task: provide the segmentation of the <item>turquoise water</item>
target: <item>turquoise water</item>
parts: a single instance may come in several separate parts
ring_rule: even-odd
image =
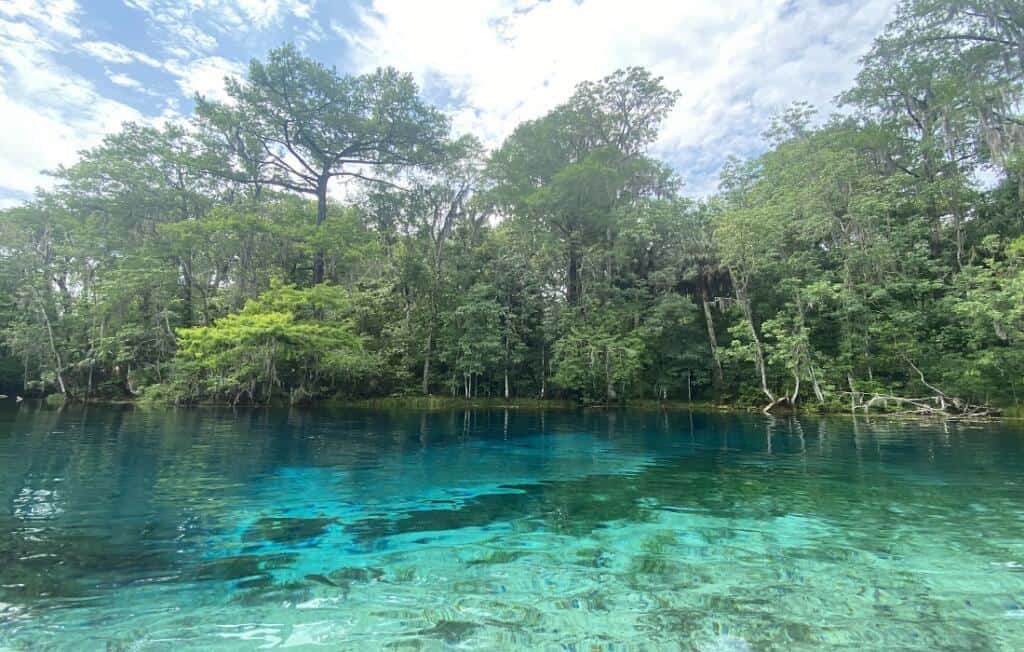
[[[431,650],[453,649],[652,650],[1024,650],[1024,432],[1018,424],[955,425],[688,413],[570,411],[377,412],[70,409],[62,410],[0,408],[0,649],[149,650],[291,648]]]

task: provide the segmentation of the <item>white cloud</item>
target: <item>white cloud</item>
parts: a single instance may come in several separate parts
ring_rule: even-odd
[[[289,15],[301,19],[307,19],[311,17],[316,0],[125,0],[129,5],[146,12],[154,22],[161,25],[178,38],[179,44],[196,53],[210,53],[218,46],[216,39],[196,26],[199,17],[212,22],[217,30],[243,32],[265,29],[280,22]]]
[[[0,130],[0,179],[5,188],[25,193],[39,186],[49,186],[53,181],[41,171],[73,162],[79,150],[96,145],[106,133],[117,130],[122,122],[144,118],[136,109],[101,96],[90,81],[60,66],[52,57],[57,48],[55,38],[79,33],[73,22],[73,6],[55,2],[53,11],[67,9],[64,15],[54,14],[53,30],[38,22],[26,23],[25,19],[35,20],[34,15],[20,14],[21,22],[0,20],[0,71],[0,124],[18,126]],[[5,13],[10,16],[9,7],[4,7]]]
[[[192,52],[201,53],[211,52],[216,49],[218,42],[215,38],[201,29],[193,25],[187,24],[180,24],[174,28],[179,38],[189,47]]]
[[[145,88],[143,84],[137,80],[123,73],[114,73],[108,70],[108,77],[113,84],[139,91],[145,91]]]
[[[73,0],[4,0],[0,5],[0,14],[9,19],[17,19],[30,21],[46,26],[48,30],[54,33],[77,38],[81,34],[75,20],[75,15],[78,11],[77,3]]]
[[[492,146],[500,142],[520,121],[541,115],[569,96],[577,82],[599,78],[623,66],[642,65],[665,78],[665,84],[683,94],[665,124],[654,152],[672,160],[705,148],[727,148],[702,164],[713,165],[730,153],[744,153],[760,147],[757,135],[771,113],[800,98],[826,108],[831,98],[850,83],[858,67],[857,60],[890,17],[895,0],[866,0],[849,4],[812,0],[789,11],[787,0],[732,0],[724,3],[633,0],[626,8],[619,0],[554,0],[544,3],[486,0],[470,2],[407,3],[400,0],[376,0],[362,15],[364,30],[354,31],[332,23],[331,28],[357,48],[359,65],[366,70],[386,63],[411,72],[429,89],[432,80],[442,80],[462,102],[451,111],[455,130],[476,133]],[[707,192],[707,172],[689,179],[692,191]]]
[[[305,24],[301,32],[295,38],[295,43],[300,50],[305,52],[311,44],[322,41],[326,38],[326,34],[320,23],[311,21]]]
[[[168,34],[164,47],[170,51],[177,51],[180,58],[187,58],[194,55],[199,56],[209,54],[217,48],[218,42],[216,38],[197,26],[194,15],[205,8],[206,2],[202,0],[190,0],[183,2],[176,0],[124,0],[127,5],[145,12],[154,25],[160,26]]]
[[[185,63],[175,60],[165,62],[165,68],[177,78],[177,82],[184,95],[191,97],[197,93],[215,99],[223,101],[227,99],[224,87],[224,78],[228,76],[241,76],[245,70],[245,66],[238,62],[229,60],[218,56],[209,56],[195,59]]]
[[[143,53],[135,51],[120,44],[101,41],[86,41],[76,45],[79,49],[97,58],[109,63],[124,64],[139,62],[156,67],[161,65],[157,59]]]
[[[310,18],[314,2],[305,2],[301,0],[234,0],[237,9],[258,27],[265,27],[274,22],[278,21],[284,15],[293,15],[299,18]],[[231,2],[216,3],[222,7],[230,7]]]
[[[0,196],[6,205],[38,187],[52,187],[53,179],[42,172],[75,162],[79,151],[97,145],[104,135],[118,131],[124,121],[157,123],[182,119],[179,98],[168,98],[158,116],[148,116],[133,107],[102,95],[91,79],[61,65],[60,58],[69,54],[94,58],[106,64],[106,78],[116,85],[152,95],[143,81],[117,68],[123,65],[141,63],[152,67],[154,74],[171,74],[184,95],[190,96],[197,92],[223,100],[223,77],[240,73],[243,65],[205,52],[216,47],[216,40],[190,21],[194,10],[201,8],[207,0],[167,3],[160,0],[135,0],[135,6],[149,13],[154,25],[174,28],[172,38],[164,47],[174,57],[165,62],[116,42],[90,39],[88,31],[79,26],[83,11],[72,0],[0,0],[0,123],[18,127],[0,130]],[[283,2],[281,8],[301,13],[308,10],[307,3]]]
[[[19,128],[0,131],[0,185],[22,193],[48,181],[37,170],[73,162],[76,150],[95,144],[105,132],[116,131],[123,120],[147,120],[137,109],[102,96],[88,79],[58,65],[61,56],[86,54],[109,67],[105,74],[113,84],[145,92],[168,73],[186,98],[197,93],[224,100],[223,77],[244,74],[244,65],[223,56],[231,43],[251,38],[254,43],[288,25],[291,36],[301,48],[336,34],[354,46],[355,57],[338,64],[365,70],[388,64],[413,73],[431,97],[453,97],[449,110],[457,132],[478,134],[488,145],[497,145],[519,122],[541,115],[568,97],[578,82],[603,76],[624,65],[644,65],[682,93],[653,152],[677,165],[691,192],[702,194],[712,189],[715,171],[727,154],[755,152],[768,115],[797,99],[810,100],[826,112],[830,98],[849,84],[858,67],[856,61],[889,18],[895,0],[796,0],[747,0],[724,0],[720,2],[633,0],[625,8],[619,0],[471,0],[411,3],[401,0],[375,0],[361,12],[361,26],[314,20],[315,0],[123,0],[145,13],[156,47],[141,52],[112,41],[98,40],[88,27],[89,2],[79,6],[72,0],[0,0],[0,119]],[[169,97],[158,110],[165,119],[181,118],[181,97]],[[119,68],[140,63],[151,68]]]

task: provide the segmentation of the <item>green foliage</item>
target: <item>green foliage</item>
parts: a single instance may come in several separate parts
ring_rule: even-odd
[[[209,326],[180,329],[176,364],[176,384],[182,388],[181,400],[227,400],[235,404],[244,398],[256,402],[267,402],[278,392],[286,392],[292,402],[302,401],[350,386],[373,368],[364,354],[362,341],[353,331],[353,324],[348,315],[349,297],[345,289],[323,284],[307,289],[278,285],[247,303],[240,312],[229,314]]]
[[[616,400],[635,379],[640,370],[644,347],[642,340],[636,336],[621,336],[596,328],[575,328],[555,343],[553,352],[554,382],[568,389],[578,392],[581,397],[589,401]]]
[[[645,341],[638,329],[630,329],[620,316],[606,311],[599,317],[586,318],[582,313],[566,313],[561,324],[562,335],[554,342],[552,353],[553,383],[574,392],[585,401],[594,402],[616,401],[627,396],[639,381],[645,354]]]
[[[904,0],[866,57],[854,86],[841,96],[843,117],[820,118],[813,106],[797,101],[767,126],[763,154],[725,163],[718,194],[703,200],[683,198],[673,172],[648,151],[679,95],[642,68],[628,68],[579,86],[549,113],[522,124],[492,153],[472,137],[450,140],[448,119],[422,99],[411,77],[390,69],[345,76],[286,45],[251,63],[244,79],[227,82],[230,104],[199,98],[192,126],[127,125],[56,173],[57,188],[0,215],[0,390],[54,398],[247,403],[448,394],[461,400],[552,398],[604,403],[626,400],[716,400],[759,405],[785,397],[802,409],[842,409],[863,392],[917,396],[937,388],[971,402],[1019,403],[1024,375],[1024,68],[1020,11],[1011,2]],[[341,176],[353,182],[345,202],[332,201],[328,185]]]
[[[503,359],[503,323],[505,316],[502,306],[494,299],[495,289],[488,285],[476,284],[469,289],[465,297],[451,313],[451,322],[448,326],[453,336],[448,357],[452,367],[463,379],[466,399],[474,396],[473,383],[475,378],[484,374],[492,373],[499,369]]]

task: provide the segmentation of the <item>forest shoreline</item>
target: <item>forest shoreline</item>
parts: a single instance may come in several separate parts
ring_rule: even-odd
[[[763,406],[740,403],[718,403],[710,401],[700,401],[636,399],[613,403],[589,403],[565,399],[512,398],[474,398],[433,396],[427,397],[384,397],[360,399],[333,398],[300,404],[291,404],[283,400],[257,404],[252,403],[236,404],[212,401],[178,404],[128,398],[118,399],[102,398],[49,400],[62,395],[50,395],[46,397],[25,399],[27,403],[53,408],[73,406],[128,407],[147,409],[205,409],[228,408],[260,409],[289,408],[333,410],[346,408],[435,412],[463,409],[484,410],[569,410],[611,411],[616,410],[758,414],[763,413]],[[1024,404],[995,406],[999,414],[982,417],[959,417],[955,415],[933,414],[929,415],[886,412],[859,413],[848,410],[832,410],[813,405],[808,409],[787,409],[767,415],[778,417],[801,416],[843,416],[921,421],[1024,421]]]
[[[161,125],[127,123],[54,174],[54,187],[0,213],[0,387],[57,402],[85,397],[161,404],[308,405],[355,396],[392,397],[412,408],[425,396],[444,396],[449,406],[475,405],[473,397],[548,397],[595,406],[660,405],[685,398],[750,411],[921,415],[972,420],[1020,410],[1024,389],[1024,40],[1020,19],[970,4],[948,8],[923,0],[904,0],[827,117],[800,100],[765,121],[762,142],[747,153],[726,150],[715,193],[689,196],[672,158],[659,148],[661,128],[685,93],[645,67],[627,67],[576,85],[562,102],[512,128],[500,143],[455,130],[450,116],[421,92],[414,76],[390,68],[362,74],[339,72],[285,43],[226,83],[220,100],[198,97],[189,120]],[[328,191],[351,183],[343,198]]]

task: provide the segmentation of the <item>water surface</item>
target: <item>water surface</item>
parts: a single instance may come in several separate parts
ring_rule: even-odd
[[[1024,638],[1024,431],[1010,424],[957,425],[644,411],[529,411],[419,412],[252,410],[37,409],[0,408],[0,649],[329,649],[788,650],[1021,650]]]

